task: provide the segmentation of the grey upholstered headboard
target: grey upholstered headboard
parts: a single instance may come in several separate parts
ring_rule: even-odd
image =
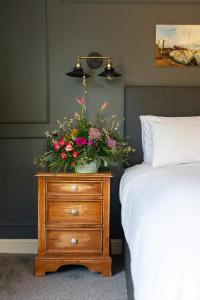
[[[128,136],[130,144],[136,148],[136,152],[130,155],[130,165],[141,163],[143,159],[142,145],[141,138],[141,127],[139,117],[141,115],[175,116],[189,116],[200,115],[200,87],[196,87],[156,86],[125,86],[125,106],[124,110],[125,118],[125,123],[124,130],[125,136]]]

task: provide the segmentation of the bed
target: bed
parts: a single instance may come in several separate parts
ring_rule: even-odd
[[[174,193],[170,194],[171,204],[166,207],[166,203],[160,205],[159,210],[150,207],[141,201],[140,205],[136,205],[137,211],[141,210],[143,214],[143,222],[141,217],[134,217],[134,211],[130,214],[132,207],[122,203],[122,223],[126,239],[124,251],[125,257],[125,265],[128,296],[129,300],[200,300],[200,291],[195,290],[200,284],[200,208],[199,204],[200,196],[200,164],[192,164],[177,166],[170,166],[152,169],[147,166],[142,164],[143,159],[141,128],[139,117],[141,115],[152,115],[172,117],[193,116],[200,116],[200,87],[169,87],[127,86],[125,89],[125,125],[124,127],[125,135],[129,137],[130,144],[138,150],[130,156],[130,165],[134,166],[140,164],[138,167],[130,168],[125,176],[123,176],[123,183],[122,194],[128,193],[128,188],[124,188],[127,182],[130,182],[130,178],[134,177],[129,188],[129,193],[140,198],[139,187],[143,190],[144,185],[148,186],[148,180],[152,180],[149,185],[153,187],[157,177],[160,179],[161,194],[163,193],[163,189],[168,190],[164,177],[168,173],[167,182],[168,186],[176,188],[180,179],[180,192],[183,192],[179,196],[180,203],[173,201]],[[161,226],[153,221],[154,218],[158,219],[158,212],[161,219],[165,216],[165,221],[162,229],[166,232],[160,239],[161,230],[159,231],[156,226]],[[188,205],[187,197],[192,197],[192,204]],[[125,205],[130,215],[129,217],[125,217]],[[170,228],[174,228],[173,233],[173,239],[171,239]],[[189,195],[187,186],[190,181],[191,187]],[[156,192],[150,189],[148,192],[152,199],[151,193]],[[134,185],[139,188],[136,190],[130,188]],[[190,211],[191,207],[197,207],[194,214],[194,210]],[[181,177],[183,173],[186,174],[183,181]],[[157,197],[159,203],[159,193],[157,190]],[[178,210],[182,213],[173,213]],[[135,222],[139,225],[130,225]],[[177,247],[177,240],[181,240],[180,241]],[[131,278],[135,275],[135,281]],[[143,200],[144,195],[140,194]],[[180,235],[185,232],[183,235],[180,239]],[[148,225],[153,223],[153,227]],[[166,231],[170,234],[167,236]],[[139,248],[136,247],[138,242]],[[145,220],[149,219],[149,223]],[[135,236],[138,238],[131,238]],[[169,222],[170,226],[166,223]]]

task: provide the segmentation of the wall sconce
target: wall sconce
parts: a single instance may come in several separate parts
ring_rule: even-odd
[[[119,77],[122,76],[122,75],[115,71],[115,70],[112,65],[111,56],[102,56],[98,53],[97,52],[93,52],[86,56],[79,56],[77,57],[77,61],[74,68],[71,72],[65,74],[72,77],[84,78],[83,77],[87,78],[91,76],[85,72],[82,66],[81,60],[87,60],[87,62],[88,66],[92,69],[96,69],[102,66],[103,62],[103,60],[106,60],[106,63],[104,71],[99,74],[98,76],[107,78],[108,80],[112,80],[114,76],[115,77]]]

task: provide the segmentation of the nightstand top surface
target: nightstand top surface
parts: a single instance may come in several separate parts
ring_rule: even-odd
[[[40,172],[35,175],[38,177],[67,177],[76,177],[74,178],[81,177],[96,177],[94,178],[99,177],[99,178],[108,177],[113,177],[111,172],[109,171],[105,172],[104,170],[104,172],[92,173],[77,173],[73,172],[63,173],[58,173],[44,172]]]

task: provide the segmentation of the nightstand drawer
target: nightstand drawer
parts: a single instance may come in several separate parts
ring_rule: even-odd
[[[49,225],[64,226],[70,224],[102,224],[102,202],[100,201],[58,201],[50,200],[52,201],[47,201],[47,205],[46,224]]]
[[[70,181],[46,180],[46,194],[49,195],[71,195],[69,196],[78,195],[102,195],[102,182],[100,181]]]
[[[76,254],[83,253],[89,253],[87,254],[96,253],[102,253],[102,229],[90,229],[80,230],[82,229],[74,230],[56,230],[46,229],[46,253],[55,253],[59,254],[76,253]]]

